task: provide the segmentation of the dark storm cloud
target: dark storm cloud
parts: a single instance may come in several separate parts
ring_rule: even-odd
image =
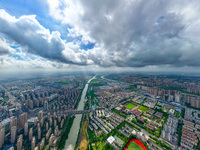
[[[102,54],[102,58],[99,54],[97,59],[93,54],[92,59],[96,64],[108,66],[113,65],[118,66],[122,66],[141,67],[149,65],[160,65],[164,64],[177,65],[192,65],[188,63],[181,61],[180,58],[186,54],[181,50],[184,43],[186,39],[183,38],[181,34],[182,34],[187,26],[183,19],[183,16],[174,12],[170,9],[173,5],[178,4],[177,1],[159,1],[155,0],[151,1],[138,0],[128,1],[115,1],[111,0],[104,2],[95,1],[91,0],[83,0],[81,2],[84,7],[84,16],[82,17],[82,21],[86,25],[81,27],[90,32],[90,36],[95,39],[98,43],[102,43],[107,52],[107,56],[103,55]],[[158,20],[162,15],[162,19],[158,21]]]

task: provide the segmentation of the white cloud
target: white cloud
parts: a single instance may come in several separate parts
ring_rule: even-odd
[[[199,41],[200,27],[199,25],[200,21],[199,15],[200,9],[198,0],[191,1],[189,0],[184,0],[180,2],[179,0],[160,1],[154,0],[150,1],[140,0],[111,0],[105,1],[83,0],[72,1],[60,0],[54,8],[50,7],[50,12],[51,16],[59,21],[63,24],[67,24],[73,27],[69,31],[69,36],[73,37],[82,35],[83,38],[96,43],[95,48],[88,53],[88,59],[92,60],[94,63],[103,66],[119,66],[124,67],[126,66],[139,67],[151,65],[192,66],[200,66],[200,61],[196,60],[200,55],[199,50],[200,44],[196,41]],[[164,18],[158,23],[157,21],[160,17]],[[48,5],[52,5],[50,0]],[[61,14],[59,15],[51,15],[53,14]],[[189,52],[192,55],[188,55]]]
[[[8,44],[5,39],[1,39],[0,37],[0,56],[3,55],[5,55],[10,54],[14,52],[13,48],[11,48]]]
[[[72,49],[70,48],[66,42],[67,41],[61,39],[61,34],[57,31],[50,32],[48,29],[46,29],[36,20],[34,15],[30,16],[21,16],[20,18],[16,18],[11,16],[6,12],[4,10],[0,10],[0,14],[4,15],[0,15],[0,31],[1,35],[0,36],[2,40],[6,40],[8,39],[16,43],[22,47],[20,48],[26,52],[54,61],[70,64],[78,64],[85,65],[87,64],[87,60],[85,57],[84,50],[76,49],[78,50]],[[2,48],[2,50],[1,51],[5,53]]]
[[[25,53],[30,53],[38,57],[42,57],[48,60],[47,62],[42,61],[35,59],[31,61],[39,66],[45,65],[48,67],[52,66],[61,67],[65,67],[65,64],[71,64],[68,66],[80,65],[80,67],[116,67],[149,67],[154,68],[160,66],[184,66],[200,66],[198,59],[200,56],[199,50],[200,44],[199,42],[200,38],[200,19],[199,15],[200,11],[200,7],[198,7],[198,0],[191,1],[187,0],[180,1],[176,0],[161,1],[155,0],[148,1],[144,0],[109,0],[105,1],[83,0],[47,0],[49,8],[49,15],[61,24],[64,28],[68,27],[68,36],[76,40],[69,42],[61,38],[60,32],[56,31],[50,31],[41,25],[36,19],[36,15],[28,16],[22,16],[18,18],[12,16],[3,10],[0,10],[0,54],[9,54],[12,50],[9,43],[16,43],[21,46],[22,51],[21,55]],[[87,50],[87,51],[80,49],[81,44],[87,44],[90,42],[95,44],[94,48]],[[0,56],[7,59],[3,61],[9,65],[8,56]],[[17,60],[17,63],[22,64],[21,60]],[[50,66],[46,65],[48,61]],[[53,62],[57,65],[52,65]]]

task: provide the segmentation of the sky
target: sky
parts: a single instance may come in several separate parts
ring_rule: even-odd
[[[29,70],[33,69],[74,70],[106,70],[111,71],[111,70],[168,71],[200,71],[200,9],[199,0],[153,0],[149,1],[143,0],[51,0],[0,0],[0,70]]]

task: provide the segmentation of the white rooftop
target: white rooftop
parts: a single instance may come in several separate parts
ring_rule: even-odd
[[[122,109],[119,107],[114,108],[119,111]]]
[[[107,140],[108,143],[111,144],[115,141],[115,138],[112,136],[110,136]]]
[[[136,135],[136,131],[134,129],[131,133],[134,135]]]

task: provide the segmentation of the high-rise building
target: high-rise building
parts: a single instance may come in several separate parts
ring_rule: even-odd
[[[11,143],[15,143],[16,135],[17,131],[17,127],[15,126],[14,125],[11,129]]]
[[[31,110],[32,108],[33,110],[33,101],[29,99],[25,101],[25,102]]]
[[[52,125],[52,118],[50,118],[49,123],[51,127]]]
[[[38,131],[38,140],[42,139],[41,138],[41,128],[39,126]]]
[[[19,115],[19,128],[23,128],[25,123],[26,121],[27,123],[27,113],[22,113],[24,114]]]
[[[43,110],[42,110],[38,112],[38,119],[40,122],[42,118],[43,120]]]
[[[55,111],[53,117],[54,115],[54,120],[57,116]]]
[[[60,123],[61,120],[61,116],[58,116],[58,122]]]
[[[45,138],[43,138],[39,146],[40,148],[40,150],[42,150],[44,146],[45,140]]]
[[[23,135],[21,134],[18,139],[17,142],[17,150],[22,150],[22,147]]]
[[[0,149],[1,149],[4,143],[5,131],[5,127],[4,126],[0,126]]]
[[[24,135],[26,136],[28,133],[28,122],[26,122],[24,126]]]
[[[39,107],[39,100],[35,99],[34,102],[34,106]]]
[[[29,141],[33,140],[32,139],[33,133],[33,128],[30,128],[29,133]]]
[[[40,122],[41,122],[41,127],[43,127],[44,121],[43,117]]]
[[[48,131],[48,122],[46,122],[46,131]]]
[[[49,146],[53,146],[53,141],[54,141],[56,137],[52,134],[51,135],[51,136],[49,140]]]
[[[39,128],[40,127],[40,123],[37,123],[37,128]]]
[[[12,111],[9,111],[9,116],[12,117],[13,115]]]
[[[35,142],[35,137],[33,137],[31,143],[31,150],[34,150],[35,148],[35,144],[36,140]]]
[[[48,110],[48,102],[46,101],[44,101],[44,110]]]
[[[39,150],[39,147],[38,146],[34,148],[36,149],[33,150]]]
[[[34,120],[34,126],[38,125],[37,124],[37,120]]]
[[[54,123],[54,129],[57,125],[57,120],[55,118]]]
[[[58,136],[59,132],[58,126],[56,126],[54,130],[55,137],[56,136]]]
[[[32,109],[33,109],[33,101],[31,100],[29,100],[29,108]]]
[[[11,128],[14,126],[18,127],[17,126],[17,118],[13,118],[10,122],[10,131],[11,133]]]
[[[182,95],[180,94],[182,93],[176,93],[175,96],[175,102],[180,103]]]
[[[64,120],[63,118],[60,124],[60,128],[63,128]]]
[[[49,121],[51,117],[50,114],[50,113],[49,111],[47,115],[48,119]]]
[[[66,119],[67,115],[65,113],[64,115],[64,119]]]

